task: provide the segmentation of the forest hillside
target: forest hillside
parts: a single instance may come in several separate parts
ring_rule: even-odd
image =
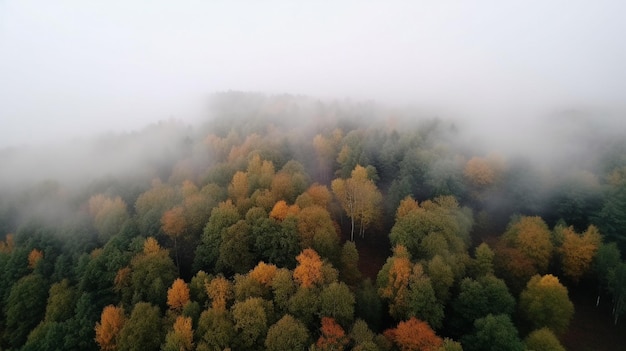
[[[568,110],[549,114],[530,130],[526,145],[512,146],[505,141],[521,131],[490,130],[475,134],[477,128],[457,119],[410,108],[383,107],[372,102],[326,101],[300,96],[229,92],[212,95],[208,118],[192,125],[173,119],[152,124],[138,131],[0,150],[0,350],[467,350],[616,350],[626,335],[621,317],[626,310],[626,142],[621,131],[603,125],[593,111]],[[490,143],[489,133],[501,133],[502,144]]]

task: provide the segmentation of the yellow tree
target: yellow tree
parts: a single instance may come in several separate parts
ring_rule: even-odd
[[[167,303],[170,309],[178,312],[182,311],[183,307],[189,302],[190,298],[190,292],[188,287],[186,283],[182,279],[178,278],[172,284],[167,293]]]
[[[333,192],[351,221],[351,240],[354,241],[354,234],[355,222],[360,223],[359,233],[363,238],[365,230],[380,214],[380,204],[382,201],[382,195],[372,180],[368,178],[367,170],[358,164],[351,173],[351,178],[345,179],[338,178],[332,181],[331,186]]]
[[[211,301],[211,306],[214,310],[219,311],[225,311],[228,303],[233,297],[233,290],[232,283],[222,276],[218,276],[205,285],[207,293]]]
[[[95,339],[102,351],[113,351],[117,349],[118,338],[125,321],[124,311],[121,307],[119,308],[112,305],[108,305],[103,310],[101,314],[101,318],[99,322],[96,322],[95,331],[96,336]]]
[[[594,225],[588,227],[587,231],[582,235],[577,234],[571,226],[563,230],[563,243],[559,250],[561,257],[562,268],[565,276],[577,283],[581,276],[587,272],[590,268],[596,253],[601,243],[601,237],[599,232]]]

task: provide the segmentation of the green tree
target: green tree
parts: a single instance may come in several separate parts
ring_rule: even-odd
[[[503,280],[497,278],[491,275],[487,275],[474,280],[470,278],[466,278],[461,281],[459,289],[459,293],[456,298],[452,300],[451,305],[453,314],[449,318],[451,329],[457,337],[470,331],[474,321],[490,314],[498,314],[511,315],[515,307],[515,299],[509,292],[507,287]]]
[[[17,281],[12,287],[8,296],[6,305],[4,338],[12,348],[18,348],[25,343],[29,332],[37,326],[43,318],[45,314],[48,286],[44,278],[37,274],[32,274],[24,277]]]
[[[557,351],[565,351],[565,348],[561,344],[559,340],[550,329],[546,328],[541,329],[535,330],[528,335],[524,340],[527,350]]]
[[[138,302],[134,307],[130,316],[125,323],[120,333],[118,344],[118,350],[123,351],[158,350],[163,340],[163,334],[159,308],[146,302]]]
[[[519,305],[521,314],[533,327],[538,328],[546,327],[557,333],[562,333],[566,331],[574,312],[574,307],[568,296],[567,288],[560,283],[557,277],[550,275],[541,276],[537,275],[531,278],[527,285],[525,290],[520,294]]]
[[[353,321],[354,315],[354,309],[355,299],[347,284],[334,282],[323,288],[320,294],[320,315],[326,317],[332,317],[340,324],[346,327]]]
[[[307,329],[304,324],[290,315],[286,314],[274,324],[268,330],[264,345],[268,351],[281,351],[302,350],[306,349],[309,339],[309,334]]]
[[[603,288],[608,291],[612,273],[619,264],[621,260],[620,255],[620,251],[615,243],[610,243],[606,244],[601,244],[596,255],[593,266],[598,279],[598,294],[596,304],[597,307],[600,302],[600,296]]]
[[[64,322],[72,317],[77,295],[75,289],[69,285],[69,281],[65,279],[60,282],[54,284],[50,287],[44,320],[52,322]]]
[[[346,241],[342,248],[340,259],[340,279],[347,284],[351,286],[356,286],[361,279],[361,273],[358,267],[359,258],[359,254],[357,249],[355,243],[351,241]]]
[[[205,227],[200,243],[195,252],[194,267],[197,270],[203,270],[209,272],[213,271],[219,256],[223,236],[222,232],[240,220],[240,215],[237,209],[230,200],[221,203],[211,211],[211,215],[208,222]]]
[[[254,350],[260,348],[268,330],[268,316],[266,312],[264,300],[260,298],[249,298],[244,301],[235,303],[231,309],[234,323],[234,328],[237,335],[237,348],[245,350]]]
[[[488,244],[482,243],[475,249],[474,254],[474,259],[472,267],[473,275],[477,278],[481,276],[490,274],[494,274],[494,269],[493,262],[495,254],[491,249]]]
[[[161,248],[153,238],[147,238],[144,243],[144,251],[133,258],[130,265],[131,271],[131,285],[133,293],[132,301],[136,302],[143,301],[152,303],[162,307],[166,307],[167,293],[168,289],[176,278],[177,274],[177,270],[167,250]]]
[[[210,308],[207,310],[203,311],[199,319],[197,328],[196,329],[196,338],[198,341],[198,350],[223,350],[230,347],[236,335],[233,322],[232,322],[229,311],[214,308]]]
[[[505,314],[496,315],[490,314],[482,318],[478,319],[474,323],[474,329],[472,333],[464,336],[461,341],[463,345],[464,350],[469,351],[524,351],[524,345],[519,338],[518,333],[509,316]]]

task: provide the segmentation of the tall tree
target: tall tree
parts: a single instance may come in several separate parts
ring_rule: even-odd
[[[323,263],[319,255],[313,249],[304,249],[301,254],[296,257],[298,264],[293,273],[294,280],[298,282],[303,287],[307,288],[319,283],[322,281],[322,267]]]
[[[474,322],[474,331],[470,334],[465,335],[462,339],[463,349],[467,351],[523,351],[525,348],[519,337],[518,332],[508,315],[504,314],[494,315],[490,314],[482,318],[478,319]]]
[[[179,278],[174,281],[170,287],[167,292],[167,304],[170,309],[178,312],[182,311],[183,307],[190,301],[190,292],[188,287],[186,283],[181,279]]]
[[[131,314],[122,327],[117,345],[119,350],[124,351],[158,350],[163,340],[162,326],[161,321],[159,308],[146,302],[138,302],[134,307]]]
[[[113,351],[117,350],[118,339],[126,318],[125,317],[123,308],[120,308],[110,305],[104,308],[101,315],[100,321],[96,323],[95,329],[96,337],[95,339],[102,351]]]
[[[380,205],[382,200],[382,196],[373,181],[369,179],[367,171],[364,167],[357,165],[352,172],[350,178],[346,179],[339,178],[332,181],[331,186],[333,192],[341,204],[345,212],[351,220],[351,240],[354,241],[354,236],[355,222],[359,223],[359,234],[363,237],[366,228],[374,222],[380,215]]]

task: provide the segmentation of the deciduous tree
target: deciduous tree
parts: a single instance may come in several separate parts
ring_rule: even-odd
[[[167,303],[170,309],[178,312],[182,311],[183,307],[190,301],[190,292],[188,287],[186,283],[181,279],[179,278],[174,281],[170,287],[167,292]]]
[[[562,267],[564,275],[576,283],[590,268],[596,253],[601,242],[601,238],[600,234],[595,226],[590,226],[582,236],[574,231],[573,226],[563,230],[563,243],[559,249]]]
[[[427,323],[413,317],[408,320],[399,322],[396,328],[385,331],[385,336],[392,340],[395,345],[402,351],[436,351],[443,345],[443,340],[438,336],[434,332]]]
[[[193,337],[192,320],[188,317],[178,316],[175,321],[172,330],[167,333],[164,344],[161,349],[163,351],[192,351],[194,348]]]
[[[323,263],[319,255],[313,249],[304,249],[301,254],[296,257],[298,264],[293,273],[294,280],[298,282],[303,287],[308,288],[322,281],[322,267]]]
[[[574,312],[574,307],[568,296],[567,288],[560,283],[557,277],[550,275],[541,276],[537,275],[530,279],[525,290],[520,294],[519,304],[520,310],[523,316],[533,327],[538,328],[546,327],[557,333],[562,333],[566,331]]]
[[[96,337],[95,339],[102,351],[113,351],[117,350],[117,345],[119,336],[125,321],[125,317],[123,308],[120,308],[110,305],[104,308],[101,315],[100,321],[96,323],[95,329]]]
[[[269,328],[264,344],[268,351],[281,351],[302,350],[306,349],[309,339],[309,334],[307,329],[304,324],[287,313],[279,320]]]

